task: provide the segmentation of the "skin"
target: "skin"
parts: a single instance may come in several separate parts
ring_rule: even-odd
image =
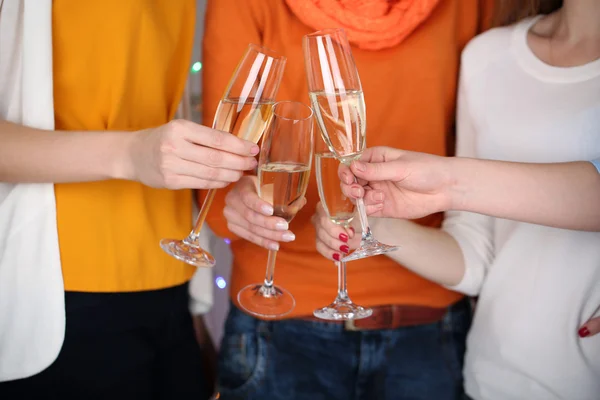
[[[260,151],[257,145],[240,139],[228,133],[218,131],[184,120],[176,120],[155,128],[132,132],[108,131],[103,132],[77,131],[47,131],[23,126],[0,120],[0,182],[17,183],[58,183],[95,181],[113,179],[121,179],[137,181],[154,188],[180,189],[189,188],[195,189],[220,188],[240,179],[244,171],[253,169],[256,165],[255,155]]]

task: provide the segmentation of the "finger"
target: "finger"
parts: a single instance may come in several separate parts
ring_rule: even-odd
[[[255,143],[240,139],[229,133],[220,131],[190,122],[185,130],[184,138],[189,141],[196,144],[216,149],[243,156],[254,156],[259,153],[259,148]]]
[[[258,236],[246,229],[238,225],[228,223],[227,226],[230,231],[239,237],[255,244],[266,249],[270,250],[279,251],[279,243],[276,241],[270,240],[266,238]]]
[[[399,163],[395,162],[366,163],[361,161],[354,161],[350,167],[352,173],[358,178],[369,182],[380,181],[394,181],[398,179],[397,177],[401,176]]]
[[[281,241],[293,241],[294,239],[293,235],[289,230],[289,225],[284,219],[274,216],[268,217],[254,211],[244,206],[240,207],[236,207],[236,200],[234,200],[229,204],[227,204],[224,210],[225,217],[229,220],[235,219],[236,223],[251,231],[255,228],[262,228],[266,231],[270,231],[274,232],[268,236],[270,239]],[[225,214],[225,210],[227,210],[227,214]]]
[[[592,319],[587,322],[580,328],[578,332],[580,337],[586,337],[593,336],[599,333],[600,333],[600,317],[597,317]]]
[[[354,176],[352,172],[348,166],[342,163],[340,163],[338,170],[338,176],[342,184],[350,185],[350,184],[354,183]]]
[[[244,189],[241,194],[241,200],[244,205],[248,208],[258,213],[268,216],[272,216],[274,211],[273,206],[268,202],[260,198],[260,197],[256,191],[256,186],[252,183],[249,182],[244,184],[245,185]],[[283,218],[279,218],[280,222],[285,223],[287,227],[287,223]]]
[[[237,184],[234,190],[230,192],[226,198],[226,203],[229,201],[234,208],[238,209],[241,214],[245,208],[249,208],[252,210],[267,216],[272,216],[274,211],[271,204],[261,199],[257,192],[256,183],[257,185],[257,177],[244,176]],[[281,229],[287,229],[287,223],[284,219],[279,220],[286,223],[286,227]]]
[[[365,206],[366,205],[370,205],[383,204],[385,199],[385,193],[379,190],[367,190],[363,198]]]
[[[319,253],[326,258],[332,261],[339,261],[341,258],[341,254],[338,252],[333,251],[327,246],[323,243],[319,241],[317,241],[317,243],[316,248]]]
[[[227,152],[225,151],[198,145],[186,141],[181,147],[176,150],[176,155],[186,160],[199,164],[217,168],[226,168],[232,170],[246,171],[254,169],[257,165],[257,159],[249,156],[245,157]]]
[[[271,229],[264,226],[273,224],[268,222],[267,224],[261,225],[249,221],[247,215],[241,214],[230,206],[226,206],[223,210],[223,214],[228,222],[229,223],[239,226],[259,237],[273,241],[284,242],[290,242],[295,240],[295,235],[290,231],[286,229]],[[277,220],[280,218],[274,217],[266,217],[256,214],[261,218],[269,218]]]
[[[351,199],[357,199],[361,198],[365,195],[365,191],[363,187],[357,184],[353,184],[349,185],[342,185],[341,187],[343,194],[347,197]]]
[[[172,166],[167,166],[166,168],[179,175],[183,175],[211,181],[218,181],[228,183],[236,182],[244,175],[241,171],[222,168],[215,168],[189,161],[181,159],[172,160]]]
[[[217,189],[226,187],[230,183],[219,181],[210,181],[190,176],[180,175],[175,175],[167,179],[165,183],[165,188],[173,190],[186,189]]]
[[[332,253],[337,252],[345,254],[349,253],[350,249],[348,245],[348,236],[343,228],[336,226],[336,229],[331,229],[331,227],[326,227],[322,225],[319,225],[316,230],[317,241],[322,243],[329,248]],[[333,225],[330,221],[329,224]]]

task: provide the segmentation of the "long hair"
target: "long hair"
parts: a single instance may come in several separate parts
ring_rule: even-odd
[[[540,14],[546,14],[551,13],[561,8],[563,4],[563,0],[497,0],[497,10],[494,23],[495,26],[505,26],[519,21],[522,19]]]

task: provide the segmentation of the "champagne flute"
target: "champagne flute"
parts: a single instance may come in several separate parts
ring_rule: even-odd
[[[355,205],[343,193],[339,185],[338,172],[340,162],[330,150],[322,139],[315,139],[315,162],[316,174],[319,196],[323,207],[331,222],[347,228],[355,216]],[[327,320],[337,320],[360,319],[368,317],[372,314],[372,310],[353,303],[348,294],[346,280],[346,265],[344,261],[335,262],[338,272],[338,291],[335,300],[330,304],[313,312],[315,317]]]
[[[343,29],[328,29],[303,36],[303,48],[308,82],[309,94],[322,137],[331,151],[339,161],[347,165],[360,157],[366,145],[366,112],[361,83],[348,40]],[[359,198],[356,202],[362,230],[361,246],[341,261],[349,261],[382,254],[397,250],[397,246],[391,246],[381,243],[374,238],[370,229],[363,200]]]
[[[286,63],[286,58],[271,50],[256,45],[250,44],[234,72],[217,109],[213,123],[213,128],[233,134],[242,139],[258,143],[272,118],[272,110],[276,94],[278,90]],[[161,239],[160,246],[165,252],[177,259],[198,267],[212,267],[216,264],[214,257],[200,246],[199,235],[217,190],[211,188],[205,198],[193,229],[184,240],[170,239]]]
[[[304,203],[304,198],[309,181],[313,150],[313,112],[311,108],[299,102],[285,101],[276,103],[273,108],[273,119],[264,137],[258,164],[259,196],[273,206],[274,211],[273,215],[284,218],[289,224]],[[273,285],[274,273],[277,251],[269,250],[265,279],[263,283],[252,284],[242,289],[238,294],[238,302],[242,309],[253,315],[265,318],[276,318],[287,314],[293,310],[295,303],[293,296],[286,289]]]

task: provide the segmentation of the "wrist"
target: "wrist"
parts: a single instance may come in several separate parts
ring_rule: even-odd
[[[447,159],[448,184],[445,195],[447,198],[447,210],[466,210],[470,191],[470,180],[471,182],[470,172],[478,166],[472,164],[472,160],[467,158],[457,157],[452,157]]]
[[[115,150],[111,172],[111,179],[118,179],[134,181],[137,180],[134,161],[137,145],[144,131],[134,131],[132,132],[114,132],[116,136],[116,141]]]

